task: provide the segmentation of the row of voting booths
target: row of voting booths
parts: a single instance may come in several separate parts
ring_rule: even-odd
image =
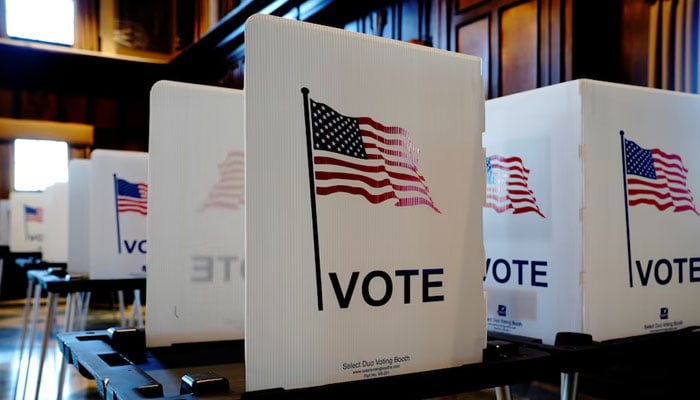
[[[90,159],[73,159],[68,162],[68,182],[57,182],[38,192],[11,192],[2,213],[2,219],[8,221],[3,236],[7,236],[9,253],[15,255],[32,255],[22,267],[28,284],[18,356],[18,370],[15,381],[15,396],[20,392],[26,394],[29,383],[27,379],[34,363],[38,362],[36,392],[38,399],[49,336],[54,334],[55,314],[58,308],[58,297],[65,296],[65,313],[60,322],[64,330],[85,328],[92,294],[117,295],[110,300],[119,303],[122,325],[127,323],[124,287],[140,287],[133,284],[122,284],[123,280],[146,279],[146,226],[148,182],[148,158],[145,152],[98,149],[93,151]],[[143,324],[140,289],[134,289],[130,323]],[[38,333],[42,343],[40,355],[32,358],[34,337],[40,323],[44,325],[43,333]],[[45,317],[39,318],[42,295],[47,295]],[[14,286],[17,282],[4,282]]]
[[[70,275],[100,279],[146,278],[146,233],[148,162],[147,152],[97,149],[93,152],[91,158],[70,160],[68,165],[69,175],[68,182],[58,182],[39,192],[11,192],[4,206],[3,221],[8,220],[3,236],[7,236],[9,251],[15,253],[39,253],[42,261],[49,265],[65,265]]]
[[[578,80],[485,101],[480,58],[269,16],[257,15],[247,20],[245,91],[166,81],[158,82],[151,91],[149,152],[139,156],[139,168],[115,175],[111,166],[100,172],[103,180],[118,186],[98,191],[107,205],[122,193],[121,181],[148,182],[148,216],[90,207],[90,227],[112,235],[100,245],[133,261],[123,274],[147,276],[146,348],[160,348],[183,343],[243,340],[245,348],[245,393],[288,390],[414,374],[482,363],[490,332],[536,339],[553,346],[558,333],[574,331],[604,341],[683,330],[700,324],[697,307],[700,266],[695,240],[700,232],[700,219],[693,193],[700,188],[700,162],[694,159],[700,103],[698,96],[589,80]],[[131,230],[146,225],[147,241]],[[100,153],[95,151],[90,162],[94,176]],[[108,214],[116,224],[95,220]],[[94,249],[94,238],[82,236]]]

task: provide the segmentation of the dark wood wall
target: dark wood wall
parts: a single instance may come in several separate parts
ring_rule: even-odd
[[[351,21],[337,16],[323,16],[341,28],[478,56],[482,58],[487,99],[578,78],[588,78],[640,85],[659,86],[662,78],[649,82],[650,64],[661,71],[666,56],[660,51],[650,63],[650,24],[652,7],[675,7],[677,0],[407,0],[376,3],[385,4]],[[0,43],[0,117],[5,117],[87,123],[95,127],[94,148],[109,148],[148,151],[148,108],[150,88],[157,80],[186,75],[191,82],[198,83],[196,67],[186,70],[177,63],[163,64],[131,61]],[[202,83],[241,88],[243,83],[244,54],[237,59],[221,59],[230,65],[218,78],[202,73]],[[0,145],[0,166],[7,164],[4,155],[9,152]],[[6,193],[8,179],[0,177],[0,193]]]
[[[573,76],[570,71],[571,55],[571,2],[564,0],[495,1],[487,2],[460,0],[456,5],[452,24],[454,32],[452,43],[454,49],[458,52],[480,56],[483,61],[483,73],[488,97],[495,97],[560,82]]]
[[[492,98],[574,79],[585,78],[647,86],[650,8],[659,1],[676,2],[671,0],[611,0],[601,1],[579,0],[405,0],[377,10],[360,19],[347,24],[346,29],[400,40],[417,42],[443,49],[482,57],[486,97]]]
[[[155,81],[166,76],[166,65],[95,56],[52,51],[41,48],[0,44],[0,102],[0,117],[85,123],[95,126],[95,148],[146,150],[148,142],[148,105],[150,88]]]

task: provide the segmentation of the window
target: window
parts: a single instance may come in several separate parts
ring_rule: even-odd
[[[7,34],[10,37],[34,40],[69,45],[74,45],[74,29],[75,7],[74,0],[5,0],[5,22]]]
[[[56,182],[67,182],[68,174],[68,147],[66,142],[60,141],[25,139],[15,139],[14,144],[14,191],[41,191]]]

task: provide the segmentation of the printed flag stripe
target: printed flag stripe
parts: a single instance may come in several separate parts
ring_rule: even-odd
[[[634,196],[637,195],[648,195],[653,196],[659,199],[671,199],[675,201],[679,201],[683,200],[692,201],[693,197],[686,192],[680,192],[685,195],[678,196],[674,196],[673,193],[679,192],[673,190],[666,192],[661,192],[657,190],[651,189],[629,189],[629,194]]]
[[[395,126],[391,127],[388,127],[368,117],[358,117],[357,122],[361,125],[367,125],[383,133],[400,135],[406,139],[404,142],[409,142],[408,150],[417,151],[417,148],[410,143],[410,135],[408,131],[400,127]],[[316,104],[322,104],[321,102]]]
[[[383,165],[363,165],[346,161],[339,159],[327,157],[314,157],[314,161],[319,165],[331,165],[342,166],[364,172],[377,173],[384,172],[391,177],[409,181],[422,182],[420,177],[392,171]],[[424,188],[428,189],[425,185]]]
[[[397,157],[406,159],[415,163],[418,160],[414,157],[410,156],[411,155],[402,151],[392,150],[382,147],[375,144],[365,142],[365,149],[375,149],[379,152],[385,155]],[[410,168],[413,170],[416,168]]]
[[[496,203],[488,202],[485,207],[490,208],[499,213],[502,213],[511,209],[513,209],[513,205],[512,204],[500,205],[494,204]]]
[[[312,159],[315,171],[313,175],[316,180],[316,195],[326,195],[344,193],[361,196],[374,205],[395,198],[395,206],[425,205],[440,213],[433,201],[424,177],[418,173],[418,157],[419,149],[411,142],[409,132],[401,127],[386,126],[368,117],[350,117],[343,115],[326,105],[310,99],[311,110],[310,116],[314,155]]]
[[[538,207],[534,207],[528,206],[526,207],[519,207],[514,209],[513,214],[521,214],[530,212],[534,212],[538,214],[544,218],[544,216],[541,212]]]
[[[488,195],[487,198],[491,200],[494,200],[494,203],[502,202],[506,203],[527,203],[531,204],[536,205],[530,198],[516,198],[509,196],[500,196]]]
[[[244,191],[245,187],[244,182],[244,152],[239,150],[233,150],[228,152],[226,158],[221,162],[217,164],[218,180],[211,188],[206,199],[202,205],[202,209],[215,208],[234,210],[241,209],[244,205]]]
[[[143,208],[145,207],[132,206],[134,207],[127,206],[123,206],[119,208],[119,212],[133,212],[138,213],[142,215],[147,215],[147,210]]]
[[[315,172],[315,176],[317,180],[344,179],[361,181],[374,188],[387,187],[391,187],[395,190],[404,191],[416,191],[427,195],[428,193],[425,188],[413,185],[398,185],[394,183],[389,179],[377,180],[371,178],[364,175],[348,173]]]
[[[372,139],[385,145],[392,146],[400,146],[404,145],[405,141],[404,139],[389,139],[381,136],[371,131],[364,129],[360,129],[360,133],[364,136]]]
[[[499,155],[492,155],[486,158],[487,176],[487,194],[485,207],[492,209],[498,213],[503,213],[510,210],[515,214],[535,213],[545,218],[537,203],[534,193],[529,187],[528,183],[530,170],[524,166],[522,159],[516,156],[510,157],[506,157]]]
[[[644,205],[652,206],[661,211],[671,209],[675,212],[691,211],[699,215],[694,205],[694,198],[691,191],[687,186],[687,175],[688,171],[683,164],[682,159],[679,155],[668,153],[659,149],[644,149],[632,140],[624,139],[627,181],[628,201],[629,206]]]
[[[338,185],[330,187],[319,187],[316,192],[321,195],[327,195],[335,193],[346,193],[358,195],[362,196],[370,202],[374,204],[380,203],[387,200],[396,198],[396,194],[392,191],[388,192],[384,192],[380,194],[375,195],[362,188],[354,186],[344,185]]]

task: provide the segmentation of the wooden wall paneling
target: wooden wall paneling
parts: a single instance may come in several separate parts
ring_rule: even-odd
[[[621,46],[622,76],[624,81],[630,84],[636,85],[647,86],[650,81],[648,74],[649,70],[649,65],[650,49],[649,45],[651,32],[650,32],[651,6],[646,0],[626,0],[623,4],[622,15]]]
[[[698,0],[676,0],[672,3],[673,7],[669,24],[671,25],[670,46],[672,46],[672,53],[669,60],[669,89],[686,92],[696,92],[696,82],[693,81],[693,75],[697,70],[697,63],[692,60],[697,57],[697,53],[694,54],[693,46],[697,46],[698,38],[697,14],[698,4]]]
[[[12,186],[13,167],[12,166],[12,152],[13,146],[11,141],[4,141],[0,143],[0,171],[3,171],[0,174],[0,198],[4,199],[8,199]]]
[[[458,0],[457,5],[457,11],[463,11],[471,7],[485,2],[487,0]]]
[[[464,25],[457,30],[457,52],[476,56],[482,58],[482,74],[484,81],[484,92],[487,98],[490,97],[490,71],[491,67],[490,58],[490,18],[487,16]]]
[[[117,127],[117,117],[118,119],[116,101],[111,98],[96,98],[94,101],[94,125],[96,129],[115,128]]]
[[[536,0],[531,0],[508,7],[502,10],[498,22],[500,33],[500,88],[498,95],[506,95],[538,87],[538,68],[539,62],[538,47],[538,4]]]
[[[87,146],[70,146],[69,149],[70,154],[69,155],[70,159],[85,159],[90,158],[90,148]]]
[[[549,32],[549,39],[547,45],[549,49],[549,73],[547,82],[550,84],[561,82],[562,54],[562,7],[562,0],[550,0],[550,4],[549,9],[543,12],[548,13],[547,21]]]
[[[382,29],[381,36],[386,38],[393,39],[398,29],[396,21],[397,17],[394,7],[385,7],[378,11],[379,16],[381,24],[383,24]]]
[[[404,12],[403,1],[399,1],[393,5],[390,9],[393,17],[393,25],[392,38],[396,40],[404,40],[404,35],[402,31],[403,25]]]
[[[668,0],[661,0],[661,54],[661,89],[670,89],[671,78],[670,80],[674,46],[671,38],[673,33],[671,29],[674,11],[674,1]]]
[[[466,32],[461,32],[464,27],[484,18],[489,19],[489,34],[483,41],[488,44],[488,92],[489,98],[561,82],[571,76],[572,40],[572,0],[493,0],[476,2],[465,9],[460,8],[465,3],[453,5],[451,31],[453,38],[450,43],[451,48],[461,52],[466,50],[463,44]]]
[[[570,21],[566,21],[566,13],[571,11],[571,0],[547,0],[542,2],[540,6],[539,17],[542,32],[540,39],[540,49],[546,55],[543,59],[541,65],[543,69],[539,84],[541,86],[549,85],[559,83],[565,80],[566,69],[570,64],[567,63],[567,52],[570,63],[571,41],[571,28]]]
[[[37,91],[23,90],[21,93],[21,110],[22,118],[26,119],[49,120],[57,120],[58,108],[58,97],[55,93],[51,93],[43,91]]]
[[[414,0],[407,0],[402,2],[400,16],[401,14],[400,35],[399,40],[408,41],[410,40],[417,41],[423,40],[422,29],[424,22],[421,18],[422,17],[421,13],[422,1]]]
[[[57,121],[69,122],[88,123],[87,114],[87,98],[84,96],[67,96],[59,95]]]
[[[686,87],[688,92],[695,93],[700,93],[699,80],[700,70],[698,60],[700,56],[700,0],[688,1],[688,7],[686,10],[687,23],[686,27],[687,31],[686,35],[688,39],[686,49],[688,56],[686,60]]]
[[[376,29],[375,21],[375,17],[373,13],[366,15],[363,19],[362,29],[362,33],[373,35],[375,35]]]
[[[673,41],[674,47],[673,72],[672,76],[674,80],[672,87],[676,90],[684,90],[685,82],[684,77],[685,55],[684,51],[685,45],[685,20],[684,13],[686,6],[686,0],[677,0],[674,18],[674,37]]]
[[[447,1],[439,0],[434,2],[425,0],[403,0],[387,6],[376,9],[359,19],[350,22],[344,25],[344,29],[351,31],[364,33],[402,41],[417,41],[426,44],[432,35],[433,13],[436,4],[444,8]]]
[[[344,25],[343,29],[348,31],[355,32],[362,32],[361,28],[362,22],[362,21],[358,19],[359,20],[354,20],[349,22]]]
[[[550,84],[551,55],[550,46],[550,37],[551,33],[550,24],[551,21],[549,13],[551,2],[550,0],[539,0],[537,3],[536,17],[537,35],[537,46],[536,51],[538,52],[539,60],[537,64],[538,68],[538,74],[536,87],[545,86]]]
[[[608,0],[604,2],[594,2],[583,0],[572,1],[573,5],[571,27],[572,25],[572,62],[570,66],[572,73],[571,79],[579,79],[583,78],[601,80],[611,82],[622,82],[621,39],[622,4],[626,0]]]
[[[136,101],[122,102],[119,107],[124,109],[123,113],[124,117],[121,126],[123,138],[121,147],[128,150],[139,151],[147,151],[148,145],[148,115],[149,105],[146,99],[141,101]]]
[[[13,105],[14,95],[12,90],[6,89],[0,89],[0,117],[13,117]]]
[[[490,70],[488,74],[489,76],[489,98],[499,97],[501,90],[501,63],[502,58],[500,49],[502,45],[500,27],[500,12],[497,7],[490,12],[489,21],[490,21],[489,50]]]
[[[562,64],[561,69],[562,77],[562,81],[569,81],[573,79],[573,1],[575,0],[563,0],[565,4],[561,13],[563,20],[561,24],[563,28],[561,34],[563,41],[561,48],[562,53],[561,58]]]
[[[623,15],[627,22],[636,17],[636,24],[648,27],[648,41],[646,65],[647,86],[694,93],[698,93],[698,54],[700,50],[699,36],[700,4],[699,0],[658,0],[641,5],[636,4],[628,5],[633,0],[626,0]],[[631,47],[631,40],[625,38],[622,43],[624,48]],[[633,66],[643,65],[643,60]],[[644,20],[649,20],[645,25]]]
[[[431,1],[430,24],[430,29],[428,30],[433,47],[446,50],[449,50],[449,36],[451,28],[450,24],[451,16],[449,5],[450,2],[446,0],[436,0]]]

